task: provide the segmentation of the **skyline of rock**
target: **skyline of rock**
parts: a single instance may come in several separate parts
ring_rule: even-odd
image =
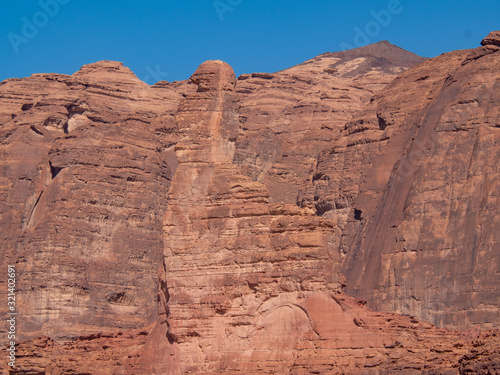
[[[477,49],[451,52],[432,59],[421,58],[385,41],[350,51],[323,54],[281,72],[244,74],[236,78],[230,66],[220,61],[205,61],[188,80],[147,85],[119,62],[104,61],[86,65],[73,75],[43,74],[0,82],[1,159],[0,212],[3,265],[16,264],[18,275],[18,307],[23,317],[18,327],[22,354],[18,361],[21,373],[89,373],[98,361],[102,374],[123,373],[335,373],[345,368],[348,373],[476,370],[482,366],[498,372],[500,280],[498,143],[500,124],[500,36],[493,31]],[[78,353],[82,370],[73,368],[72,353]],[[81,354],[82,340],[92,346],[87,356]]]

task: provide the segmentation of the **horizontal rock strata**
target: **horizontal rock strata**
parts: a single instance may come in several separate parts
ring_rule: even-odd
[[[498,182],[500,83],[498,32],[491,32],[476,49],[453,52],[426,60],[385,42],[341,53],[326,53],[282,72],[246,74],[236,78],[230,66],[220,61],[204,62],[189,80],[148,86],[120,63],[105,61],[85,66],[73,75],[40,74],[24,79],[12,79],[0,83],[0,179],[1,265],[16,264],[18,320],[17,369],[10,374],[392,374],[455,374],[500,372],[499,303],[500,268]]]

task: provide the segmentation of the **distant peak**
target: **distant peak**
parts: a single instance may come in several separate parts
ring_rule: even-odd
[[[332,53],[327,53],[317,56],[320,58],[328,58],[341,59],[338,63],[353,60],[359,58],[369,59],[372,66],[379,66],[387,68],[394,67],[399,67],[408,68],[426,60],[426,58],[417,55],[385,40],[379,42],[356,48]]]
[[[376,43],[372,44],[375,45],[388,45],[393,46],[399,48],[401,47],[398,47],[392,44],[388,41],[387,40],[383,40],[381,41],[380,41]]]
[[[352,49],[344,50],[336,52],[330,52],[324,53],[316,57],[345,57],[354,56],[358,57],[365,56],[373,56],[382,57],[390,52],[398,52],[410,56],[414,56],[420,59],[425,59],[417,55],[398,46],[393,44],[386,40],[383,40],[378,42],[358,47]]]
[[[349,50],[342,51],[336,53],[345,53],[351,51],[362,51],[370,53],[379,50],[397,50],[406,53],[414,55],[413,53],[406,50],[398,46],[393,44],[386,40],[385,40],[370,44]]]

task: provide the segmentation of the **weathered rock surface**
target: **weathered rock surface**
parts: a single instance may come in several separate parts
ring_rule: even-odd
[[[500,31],[492,31],[487,37],[482,40],[481,45],[485,46],[489,45],[500,46]]]
[[[237,80],[231,68],[221,61],[204,62],[188,81],[146,85],[119,63],[104,62],[88,65],[71,76],[48,74],[0,83],[1,183],[2,265],[17,263],[18,281],[19,338],[27,340],[18,346],[17,374],[280,374],[499,373],[500,341],[498,334],[499,290],[498,202],[499,54],[493,33],[475,50],[453,52],[427,61],[385,42],[342,53],[325,54],[283,72],[246,74]]]
[[[281,325],[288,324],[289,331],[308,327],[311,332],[303,337],[283,333],[278,327],[268,324],[262,326],[261,331],[272,331],[274,340],[266,341],[261,350],[241,352],[239,347],[235,347],[225,360],[208,369],[202,365],[197,367],[192,364],[200,354],[202,346],[188,359],[189,366],[182,371],[172,363],[179,354],[174,346],[169,344],[163,331],[147,329],[82,336],[68,342],[57,342],[45,336],[18,346],[18,369],[9,374],[45,374],[49,375],[72,374],[76,375],[149,374],[327,374],[494,374],[500,373],[500,342],[498,330],[490,332],[468,331],[461,333],[444,330],[408,317],[395,314],[374,312],[363,306],[363,302],[338,293],[326,294],[317,293],[305,305],[310,315],[293,315],[293,305],[274,314],[281,314]],[[7,374],[8,369],[2,360],[0,367]],[[289,350],[294,347],[303,346],[301,350]],[[1,349],[0,354],[5,357],[5,349]]]
[[[498,327],[500,315],[500,296],[498,288],[500,278],[499,217],[499,174],[497,164],[499,159],[500,97],[500,54],[498,47],[486,46],[474,50],[452,52],[420,64],[402,74],[376,97],[361,115],[349,122],[331,148],[323,152],[301,198],[303,204],[334,208],[322,216],[329,218],[343,217],[341,249],[346,258],[343,267],[348,293],[367,300],[374,309],[410,314],[440,326],[463,329],[479,324],[485,327]]]
[[[372,97],[403,71],[425,59],[386,42],[379,43],[349,51],[323,54],[294,67],[273,74],[257,73],[239,76],[236,89],[240,99],[240,134],[236,142],[235,162],[244,167],[243,172],[256,181],[264,183],[270,191],[270,203],[296,203],[298,193],[307,178],[320,152],[334,140],[347,122],[370,101]]]
[[[240,167],[232,163],[235,148],[234,141],[238,132],[237,97],[234,91],[236,80],[230,66],[219,61],[203,63],[190,80],[198,84],[198,91],[181,102],[176,116],[180,139],[175,148],[179,165],[173,178],[165,218],[165,257],[167,296],[166,320],[169,327],[168,336],[178,349],[179,355],[176,359],[181,373],[205,373],[225,369],[259,373],[259,367],[281,372],[292,365],[294,352],[303,349],[304,339],[314,340],[314,329],[308,316],[324,302],[322,314],[331,314],[337,309],[326,295],[340,289],[339,261],[336,249],[334,224],[317,217],[312,210],[301,209],[293,205],[270,205],[267,187],[241,174]]]
[[[2,131],[0,192],[2,265],[17,263],[18,307],[24,316],[18,328],[22,339],[42,334],[59,337],[93,332],[101,327],[132,328],[155,321],[157,272],[163,254],[163,242],[161,226],[171,174],[175,167],[171,146],[174,142],[173,114],[182,96],[169,86],[151,87],[136,78],[130,70],[115,62],[102,62],[86,66],[72,76],[50,74],[33,76],[22,80],[6,80],[0,87]]]

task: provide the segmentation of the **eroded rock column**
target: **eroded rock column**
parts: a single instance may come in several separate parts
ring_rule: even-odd
[[[329,295],[340,288],[336,242],[335,224],[321,219],[308,210],[291,205],[268,205],[269,193],[265,186],[242,175],[237,165],[233,164],[234,142],[238,133],[237,99],[234,93],[235,77],[231,68],[221,61],[210,61],[201,65],[190,80],[198,86],[198,91],[181,102],[176,118],[181,138],[175,149],[179,164],[173,179],[164,224],[168,336],[178,351],[176,368],[181,372],[208,373],[215,370],[240,371],[281,371],[293,365],[299,349],[315,348],[311,341],[323,339],[320,330],[330,331],[335,327],[340,307]]]

